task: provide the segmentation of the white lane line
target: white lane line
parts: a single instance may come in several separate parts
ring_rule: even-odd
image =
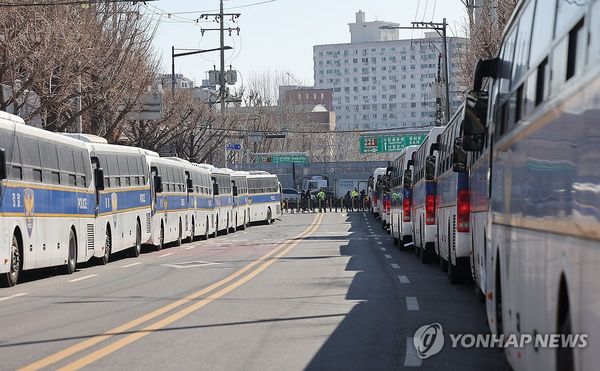
[[[9,300],[10,299],[19,297],[27,295],[29,293],[23,292],[25,293],[18,293],[10,296],[4,297],[0,297],[0,302],[3,301]]]
[[[92,275],[85,276],[78,278],[67,281],[67,282],[74,283],[72,282],[77,282],[85,280],[98,276],[98,274],[90,274]]]
[[[172,253],[168,253],[158,256],[160,257],[163,258],[161,257],[166,257],[174,254]]]
[[[381,241],[377,241],[378,246],[379,245],[382,245],[382,242]]]
[[[403,245],[405,246],[411,246],[415,244],[412,242],[408,242]]]
[[[385,254],[385,256],[387,259],[391,259],[393,257],[391,255],[387,254]]]
[[[422,363],[421,359],[418,355],[413,343],[413,338],[409,336],[406,340],[406,348],[404,366],[407,367],[421,367]]]
[[[132,263],[127,265],[122,266],[122,268],[126,268],[131,267],[138,265],[143,264],[142,262],[134,262],[136,263]]]
[[[374,238],[375,240],[379,240],[380,239],[379,236],[375,236]]]
[[[391,266],[393,269],[400,269],[400,266],[398,264],[394,263],[392,263]]]
[[[405,284],[410,283],[410,282],[407,276],[399,275],[398,278],[401,283]]]
[[[192,246],[185,248],[185,250],[190,250],[195,248],[197,246]],[[219,247],[221,245],[219,244],[214,244],[215,247]]]
[[[385,252],[386,250],[387,252],[386,248],[382,247],[380,247],[380,250]]]
[[[419,305],[416,297],[406,297],[406,302],[407,310],[410,311],[419,311]]]

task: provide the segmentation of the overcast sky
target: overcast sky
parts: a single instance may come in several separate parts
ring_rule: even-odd
[[[312,45],[350,42],[348,23],[355,21],[355,13],[359,10],[366,12],[366,21],[381,20],[408,25],[415,20],[440,22],[445,16],[450,24],[450,35],[461,33],[466,11],[459,0],[225,0],[226,13],[242,13],[237,23],[228,22],[230,26],[242,28],[239,36],[235,33],[230,37],[226,34],[225,44],[235,48],[226,52],[227,66],[231,65],[240,72],[241,81],[249,79],[254,74],[267,70],[292,74],[294,78],[309,85],[313,83]],[[209,49],[219,46],[218,32],[212,31],[201,36],[201,28],[218,28],[218,23],[211,21],[195,22],[201,11],[218,12],[218,0],[159,0],[148,3],[144,11],[147,16],[161,20],[155,42],[155,46],[162,59],[163,72],[171,73],[171,47]],[[219,64],[219,52],[176,58],[176,73],[182,73],[199,83],[206,78],[206,71]],[[406,31],[400,36],[408,39],[419,36],[419,32]],[[294,84],[294,80],[290,79],[289,83]]]

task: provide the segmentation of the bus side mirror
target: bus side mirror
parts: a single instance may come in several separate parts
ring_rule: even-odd
[[[0,149],[0,180],[3,180],[7,178],[7,166],[6,153],[4,149]]]
[[[426,157],[425,176],[425,180],[430,181],[430,180],[434,180],[435,176],[436,157],[432,155]]]
[[[463,139],[460,137],[456,138],[454,142],[453,159],[453,172],[465,172],[466,168],[467,154],[463,148]]]
[[[191,178],[187,178],[186,184],[187,188],[188,193],[189,192],[193,192],[194,188],[193,190],[193,182]]]
[[[407,161],[407,165],[406,165],[407,167],[405,168],[409,169],[410,167],[414,167],[414,161],[415,160],[411,159]]]
[[[233,196],[238,196],[238,188],[235,184],[232,188]]]
[[[465,151],[471,151],[476,152],[482,150],[484,145],[485,135],[488,104],[488,94],[484,91],[470,91],[466,98],[465,105],[465,112],[463,126],[463,139],[462,146]]]
[[[410,188],[412,185],[412,170],[408,169],[404,171],[403,178],[403,187],[406,189]]]
[[[154,180],[154,188],[156,193],[161,193],[163,192],[163,188],[162,177],[159,175],[155,175]]]
[[[431,157],[434,153],[434,151],[439,151],[440,147],[439,143],[435,142],[437,143],[433,143],[430,148],[429,154]]]
[[[102,191],[105,189],[104,178],[104,173],[102,168],[96,168],[94,171],[94,177],[95,187],[97,191]]]
[[[219,195],[219,187],[217,183],[213,183],[213,195],[215,196]]]

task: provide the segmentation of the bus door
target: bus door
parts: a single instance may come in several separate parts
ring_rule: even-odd
[[[157,200],[157,194],[156,187],[158,174],[158,170],[157,167],[152,166],[151,169],[150,176],[151,182],[150,180],[151,200],[151,215],[154,216],[156,212]]]

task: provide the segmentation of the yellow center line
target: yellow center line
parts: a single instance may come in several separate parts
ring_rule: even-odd
[[[256,260],[228,276],[200,290],[174,302],[164,306],[108,331],[103,334],[94,336],[84,341],[64,349],[23,367],[19,369],[24,371],[37,370],[47,367],[53,364],[96,345],[114,336],[119,335],[171,311],[196,299],[213,291],[239,277],[278,252],[286,248],[287,244],[275,248]],[[320,223],[321,214],[315,220],[307,229],[298,235],[292,238],[292,241],[296,241],[312,233]],[[296,242],[291,242],[294,247]]]
[[[163,319],[121,339],[110,344],[59,369],[60,371],[73,370],[78,370],[109,355],[114,352],[144,337],[189,315],[239,287],[261,273],[300,243],[302,239],[298,239],[291,243],[277,254],[247,275],[207,297]],[[320,214],[317,218],[317,223],[311,226],[304,237],[313,233],[319,226],[319,225],[325,214]]]

